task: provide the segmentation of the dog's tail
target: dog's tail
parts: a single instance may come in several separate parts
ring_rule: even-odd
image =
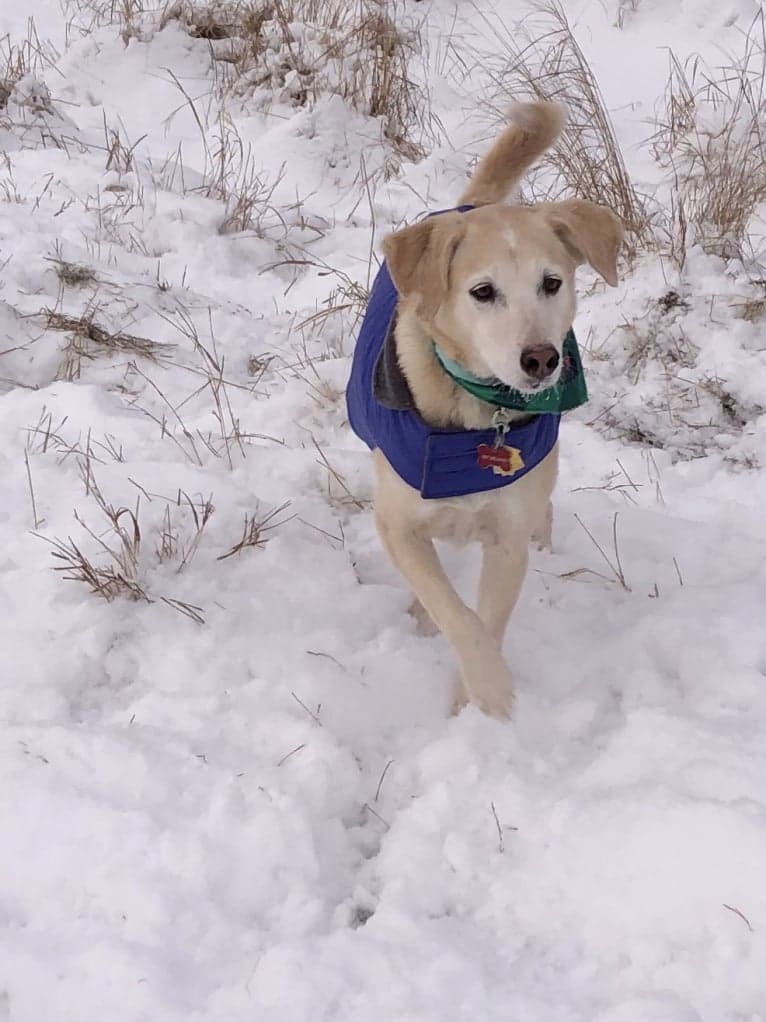
[[[505,199],[526,171],[557,139],[566,121],[567,111],[563,105],[555,102],[515,103],[509,112],[511,123],[502,133],[488,152],[479,163],[467,188],[459,200],[460,204],[479,206],[499,202]]]

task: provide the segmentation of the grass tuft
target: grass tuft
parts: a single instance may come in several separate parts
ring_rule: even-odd
[[[489,24],[505,41],[505,51],[501,57],[491,56],[483,60],[492,84],[490,104],[498,120],[506,121],[510,99],[557,101],[567,106],[569,116],[559,141],[541,160],[530,176],[524,195],[533,201],[554,201],[572,195],[611,207],[621,218],[626,229],[628,246],[634,251],[652,244],[655,236],[646,205],[631,182],[611,120],[594,74],[576,38],[559,0],[544,0],[535,7],[537,17],[533,18],[524,36],[510,33],[497,17]]]
[[[753,217],[766,199],[766,140],[762,119],[766,102],[766,14],[761,9],[745,34],[741,55],[714,69],[695,56],[683,64],[671,53],[671,64],[662,113],[651,141],[655,156],[672,174],[673,214],[669,230],[676,259],[682,266],[687,248],[699,243],[705,251],[729,259],[745,261],[766,259],[766,252],[753,252],[748,232]]]
[[[219,556],[217,560],[224,560],[241,553],[246,549],[263,547],[269,539],[268,533],[291,520],[294,516],[283,518],[278,518],[289,506],[289,501],[262,515],[257,511],[245,514],[242,534],[238,541],[225,553]]]
[[[46,329],[67,332],[69,336],[63,350],[63,359],[57,378],[71,381],[80,378],[83,360],[91,360],[102,354],[115,354],[141,357],[157,364],[165,363],[174,349],[173,345],[158,342],[122,331],[110,331],[96,323],[92,313],[86,313],[80,316],[70,316],[53,309],[44,309],[42,313]]]

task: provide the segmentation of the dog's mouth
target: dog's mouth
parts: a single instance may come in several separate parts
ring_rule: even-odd
[[[530,396],[542,394],[548,390],[555,389],[559,384],[561,380],[561,370],[557,369],[551,376],[543,380],[534,379],[526,376],[520,381],[512,382],[495,377],[493,381],[495,385],[503,388],[509,391],[514,391],[520,394]]]
[[[526,379],[522,384],[504,384],[511,389],[515,389],[522,393],[538,394],[550,389],[554,389],[559,383],[561,375],[560,371],[556,371],[552,376],[544,380]]]
[[[451,359],[432,342],[435,355],[442,368],[458,386],[486,403],[508,409],[533,413],[542,412],[557,412],[582,404],[587,398],[575,336],[571,330],[565,338],[560,355],[557,347],[552,344],[526,350],[527,360],[526,372],[519,372],[519,367],[508,373],[508,377],[514,376],[513,383],[499,374],[480,376]],[[534,355],[534,362],[528,357]]]

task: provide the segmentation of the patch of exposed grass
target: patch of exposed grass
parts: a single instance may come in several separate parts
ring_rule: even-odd
[[[762,123],[766,104],[766,16],[761,9],[745,35],[741,55],[714,69],[695,56],[683,64],[671,53],[671,64],[664,104],[652,142],[655,157],[671,172],[673,196],[669,230],[676,259],[682,266],[687,248],[696,243],[715,255],[738,260],[766,259],[766,253],[752,252],[748,230],[754,213],[766,200],[766,137]]]
[[[69,336],[63,350],[63,358],[58,377],[69,381],[80,378],[83,360],[89,360],[104,354],[115,354],[141,357],[155,363],[166,362],[173,350],[173,345],[158,342],[122,331],[110,331],[96,323],[93,314],[87,313],[80,316],[70,316],[53,309],[44,309],[42,313],[47,330],[65,331]]]

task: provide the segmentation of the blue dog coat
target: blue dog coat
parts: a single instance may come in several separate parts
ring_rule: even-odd
[[[346,396],[349,422],[354,432],[372,450],[379,448],[398,475],[425,498],[445,498],[489,491],[511,484],[536,467],[552,451],[557,439],[561,415],[556,413],[540,414],[518,425],[512,424],[504,429],[468,430],[433,428],[420,417],[397,357],[394,334],[398,294],[384,262],[375,280],[355,348]],[[457,211],[464,212],[473,207],[461,206]]]

